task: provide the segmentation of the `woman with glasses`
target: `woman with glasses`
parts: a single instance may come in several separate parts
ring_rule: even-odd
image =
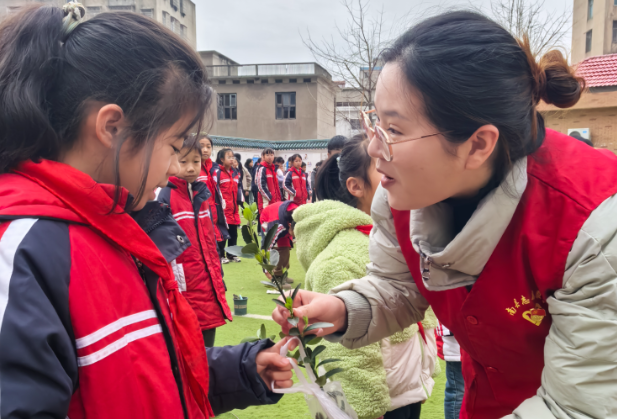
[[[526,39],[516,40],[506,30],[482,15],[469,12],[451,12],[425,20],[401,36],[382,56],[384,65],[375,91],[375,111],[361,115],[370,138],[369,153],[377,159],[377,169],[383,176],[372,205],[373,227],[367,276],[334,288],[331,296],[303,291],[296,297],[294,315],[335,324],[317,333],[351,348],[361,347],[399,331],[422,318],[429,304],[439,319],[455,335],[461,347],[465,388],[461,418],[487,419],[602,418],[617,417],[617,235],[617,165],[615,159],[546,127],[536,107],[540,100],[564,109],[573,106],[581,96],[585,82],[576,76],[560,52],[551,51],[536,60]],[[287,311],[278,307],[273,316],[288,331]]]

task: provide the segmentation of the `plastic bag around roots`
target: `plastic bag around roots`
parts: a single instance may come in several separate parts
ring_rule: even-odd
[[[299,383],[290,388],[284,389],[275,389],[272,383],[272,391],[276,393],[285,394],[303,392],[313,419],[358,419],[357,415],[351,406],[349,405],[339,382],[328,382],[322,390],[316,382],[316,378],[310,367],[306,368],[308,379],[305,377],[300,368],[291,358],[288,358],[298,378]],[[284,357],[288,352],[288,348],[291,342],[298,338],[294,338],[289,340],[281,349],[280,354]],[[300,344],[299,348],[301,356],[304,359],[306,355],[302,346]]]
[[[342,412],[346,413],[349,418],[358,419],[358,417],[356,413],[347,401],[346,397],[339,381],[335,381],[333,382],[328,382],[323,388],[323,390]],[[316,419],[329,419],[328,415],[322,406],[318,398],[310,394],[304,394],[304,396],[308,406],[311,418]]]

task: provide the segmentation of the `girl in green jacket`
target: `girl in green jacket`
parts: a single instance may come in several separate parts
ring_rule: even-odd
[[[306,272],[306,290],[326,293],[332,288],[349,280],[365,277],[366,266],[369,262],[369,235],[372,224],[370,213],[373,196],[381,178],[367,152],[368,141],[364,135],[359,135],[348,141],[340,154],[332,156],[323,165],[318,173],[315,187],[319,202],[299,207],[294,213],[297,256]],[[428,398],[434,384],[431,377],[436,363],[436,350],[434,329],[438,324],[431,310],[423,322],[423,333],[418,333],[419,327],[415,325],[379,342],[351,351],[338,344],[328,343],[324,357],[343,359],[336,366],[346,370],[336,376],[341,383],[349,401],[360,419],[375,419],[385,414],[386,419],[404,419],[419,418],[421,403]]]

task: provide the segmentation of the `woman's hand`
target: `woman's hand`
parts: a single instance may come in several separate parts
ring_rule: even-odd
[[[256,364],[257,372],[268,386],[269,391],[272,389],[272,383],[274,380],[275,388],[288,388],[293,385],[292,376],[293,376],[292,367],[287,358],[280,355],[281,347],[286,344],[290,338],[286,337],[270,348],[259,352],[256,358]],[[288,350],[294,350],[298,343],[292,343]]]
[[[347,330],[347,311],[344,302],[340,299],[331,295],[302,290],[299,291],[294,300],[294,315],[299,318],[308,317],[310,324],[318,322],[326,322],[334,324],[334,327],[325,329],[318,329],[314,331],[317,336],[322,336],[337,332]],[[289,311],[278,304],[272,315],[273,319],[281,326],[284,333],[288,334],[292,325],[288,323]],[[298,327],[303,328],[304,326],[303,321],[300,320]]]

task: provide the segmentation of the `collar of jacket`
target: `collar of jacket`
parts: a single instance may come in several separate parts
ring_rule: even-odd
[[[274,164],[268,164],[267,162],[263,161],[259,163],[261,164],[260,165],[264,167],[273,171],[276,171],[276,168]]]
[[[166,204],[156,201],[149,201],[142,210],[130,214],[137,223],[148,235],[163,255],[168,263],[170,263],[183,253],[191,244],[185,233],[173,218],[170,207]]]
[[[432,291],[440,291],[473,284],[482,271],[510,222],[527,186],[527,158],[522,158],[517,162],[499,186],[491,192],[479,203],[478,207],[460,233],[453,238],[451,222],[452,218],[450,205],[439,203],[426,208],[410,211],[410,236],[413,247],[424,260],[430,259],[431,267],[431,281],[426,287]]]

